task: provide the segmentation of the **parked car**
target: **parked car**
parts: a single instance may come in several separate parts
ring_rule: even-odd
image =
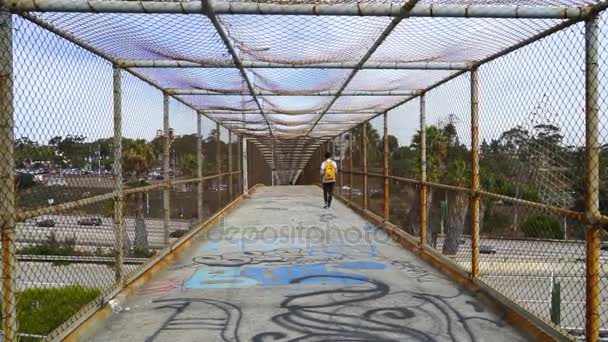
[[[492,246],[488,245],[480,245],[479,249],[479,253],[484,254],[495,254],[497,253],[496,249]]]
[[[45,219],[36,222],[36,226],[41,227],[54,227],[55,225],[55,221],[52,219]]]
[[[95,217],[91,217],[89,218],[85,218],[78,220],[78,224],[80,225],[91,226],[99,226],[103,223],[102,222],[101,218]]]

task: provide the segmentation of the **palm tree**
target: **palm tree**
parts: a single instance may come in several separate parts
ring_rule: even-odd
[[[448,212],[446,226],[446,235],[443,246],[442,253],[448,255],[454,255],[458,252],[460,238],[464,230],[464,226],[469,207],[468,194],[464,192],[459,191],[453,193],[453,200],[448,208]],[[470,173],[464,160],[460,159],[451,162],[446,175],[448,183],[455,186],[466,187],[469,185]]]
[[[123,166],[125,173],[131,173],[133,178],[129,185],[136,186],[140,186],[145,185],[145,181],[140,180],[142,175],[146,173],[151,168],[155,161],[155,154],[153,145],[146,143],[144,139],[136,140],[125,139],[123,142]],[[134,240],[134,247],[139,251],[147,252],[149,248],[148,241],[148,236],[146,224],[144,218],[144,207],[143,192],[138,192],[136,196],[135,239]]]
[[[440,181],[445,172],[449,146],[449,138],[444,129],[434,125],[426,127],[426,149],[427,171],[427,181],[434,182]],[[419,202],[415,204],[410,211],[410,226],[414,235],[420,235],[420,209]],[[419,156],[420,146],[420,130],[412,138],[411,147],[416,151],[416,155]],[[434,193],[433,188],[427,188],[427,213],[429,213],[432,206],[433,196]],[[427,228],[427,241],[433,243],[434,239],[432,238],[433,234],[431,227]],[[420,169],[420,161],[418,158],[417,168]]]

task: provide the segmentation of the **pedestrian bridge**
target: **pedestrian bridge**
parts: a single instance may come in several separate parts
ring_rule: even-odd
[[[481,295],[465,288],[397,243],[379,227],[371,223],[339,201],[329,210],[323,209],[321,189],[315,186],[259,187],[250,197],[239,202],[216,224],[193,237],[193,242],[183,252],[140,287],[132,290],[131,294],[109,318],[96,324],[96,330],[90,339],[96,341],[312,341],[524,341],[532,338],[508,322],[506,311],[489,304]]]
[[[607,0],[0,0],[0,208],[2,341],[153,341],[158,340],[249,341],[430,341],[599,340],[608,338],[608,242],[604,242],[608,223],[608,71]],[[323,209],[319,169],[328,154],[339,166],[331,209]]]

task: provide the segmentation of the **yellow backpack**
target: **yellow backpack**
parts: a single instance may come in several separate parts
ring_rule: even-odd
[[[336,177],[336,170],[331,160],[327,160],[325,165],[324,176],[324,181],[335,181]]]

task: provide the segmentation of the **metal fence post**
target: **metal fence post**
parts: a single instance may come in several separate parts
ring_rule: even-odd
[[[390,204],[389,181],[389,152],[388,135],[387,112],[384,112],[383,115],[383,152],[383,163],[384,197],[384,207],[383,216],[384,222],[389,222]]]
[[[241,194],[243,193],[242,184],[242,137],[239,135],[237,135],[237,140],[235,145],[237,150],[237,170],[235,170],[239,172],[237,180],[238,180],[238,193]]]
[[[353,199],[353,159],[353,155],[352,150],[353,146],[352,142],[353,138],[353,130],[350,130],[349,147],[349,185],[350,189],[349,194],[349,202],[352,203]]]
[[[242,170],[243,188],[243,192],[244,194],[248,194],[249,185],[248,184],[248,160],[247,143],[247,138],[243,137],[242,140]]]
[[[339,172],[338,170],[339,183],[338,194],[342,196],[343,178],[343,158],[342,154],[343,134],[340,134],[338,139],[339,143],[338,142],[339,147],[338,148],[340,156],[339,163]]]
[[[419,146],[420,157],[420,246],[423,247],[427,244],[427,189],[427,180],[426,143],[426,94],[422,93],[420,97],[420,132],[419,136],[420,138]]]
[[[171,142],[169,122],[169,98],[167,94],[163,92],[163,127],[164,131],[163,158],[163,174],[166,185],[163,190],[163,239],[164,245],[167,245],[169,241],[170,209],[170,189],[172,185],[170,181],[170,146]]]
[[[271,157],[272,161],[271,170],[271,185],[274,186],[275,184],[275,152],[274,154],[275,150],[274,141],[273,139],[271,150]]]
[[[114,65],[113,74],[113,92],[114,138],[113,144],[114,150],[114,156],[113,171],[115,184],[114,185],[115,194],[114,199],[114,219],[115,249],[115,279],[117,283],[121,283],[124,275],[123,263],[124,245],[123,245],[125,237],[124,226],[123,205],[124,201],[123,184],[122,159],[122,130],[121,75],[121,69]]]
[[[367,123],[363,123],[363,140],[362,138],[363,143],[362,145],[363,159],[362,164],[363,162],[363,208],[368,210],[368,178],[367,155],[367,145],[368,141],[367,136]]]
[[[600,44],[599,40],[600,30],[596,13],[585,21],[586,89],[586,157],[585,198],[585,216],[590,223],[587,227],[586,236],[587,241],[586,262],[586,341],[599,341],[600,317],[600,236],[601,226],[596,219],[600,216],[599,199],[599,169],[600,147],[599,131],[600,127],[599,114],[600,79],[599,74],[599,52]]]
[[[232,138],[232,132],[228,130],[228,172],[229,174],[228,179],[229,177],[228,186],[229,198],[229,202],[232,201],[233,195],[233,184],[232,186],[233,178],[232,172],[233,170],[233,164],[232,157],[233,159],[233,154],[232,147],[233,149]]]
[[[479,235],[480,223],[480,197],[478,191],[480,190],[479,159],[479,90],[478,69],[474,68],[471,72],[471,177],[471,187],[472,191],[471,204],[471,215],[472,263],[472,268],[471,277],[479,277],[479,255],[480,239]]]
[[[218,207],[222,209],[222,198],[221,194],[222,176],[221,177],[222,171],[221,164],[222,159],[221,152],[221,147],[220,143],[221,143],[220,127],[219,123],[216,123],[216,155],[217,171],[218,175],[217,179]]]
[[[2,326],[4,341],[16,341],[17,337],[16,286],[15,280],[16,270],[16,259],[15,236],[16,219],[14,175],[14,134],[13,99],[12,20],[11,14],[0,9],[0,141],[2,145],[0,149],[0,184],[2,191],[0,203],[2,251]]]
[[[197,151],[197,176],[199,179],[197,185],[197,217],[200,223],[203,219],[204,215],[203,208],[203,189],[204,183],[202,179],[203,175],[203,163],[202,138],[202,114],[197,112],[197,143],[196,147]]]

